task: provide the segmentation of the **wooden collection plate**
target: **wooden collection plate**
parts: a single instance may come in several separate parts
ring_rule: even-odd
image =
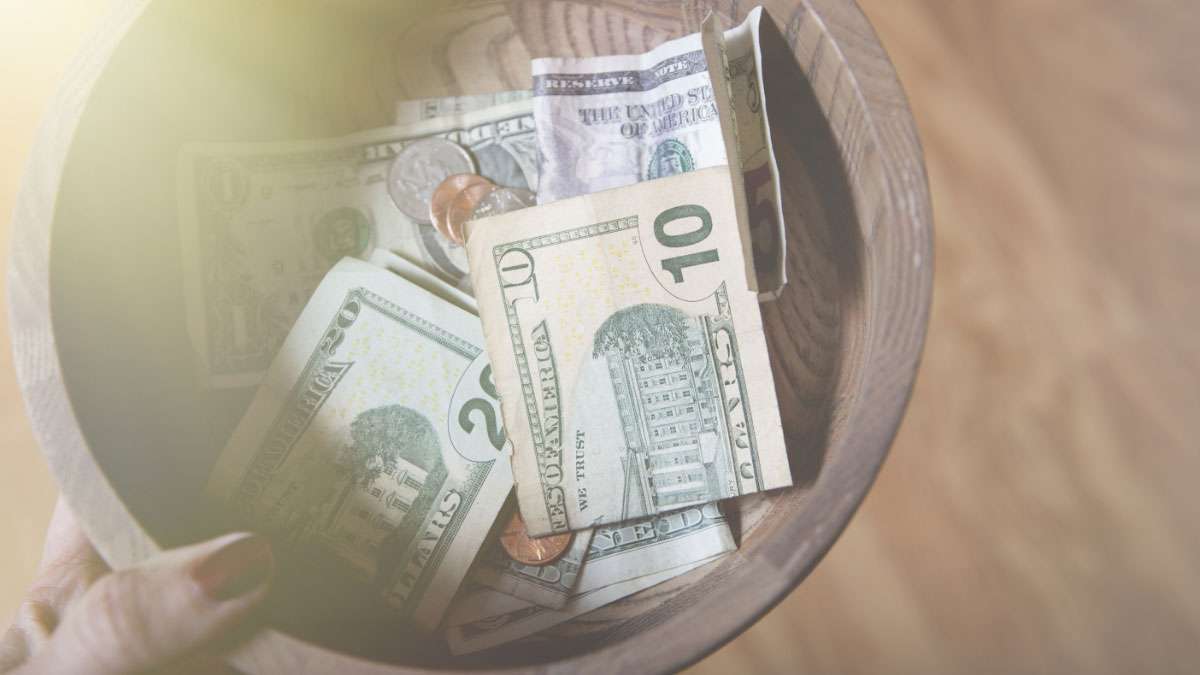
[[[249,402],[253,390],[206,391],[196,375],[184,317],[175,200],[177,152],[185,142],[318,138],[389,123],[397,99],[530,87],[529,60],[533,56],[640,52],[697,28],[711,7],[732,26],[753,4],[686,0],[404,2],[379,0],[153,0],[130,0],[114,14],[73,68],[44,124],[16,210],[10,279],[13,338],[18,374],[38,438],[65,495],[102,554],[116,567],[214,533],[200,493],[217,452]],[[407,672],[414,670],[501,667],[588,672],[665,671],[694,662],[748,627],[800,582],[827,551],[867,492],[902,417],[917,369],[930,308],[932,219],[923,160],[910,112],[893,68],[865,18],[851,0],[764,1],[776,30],[768,30],[765,84],[781,169],[788,226],[790,284],[780,300],[763,308],[796,488],[738,500],[731,516],[741,548],[734,555],[570,622],[544,636],[472,657],[452,659],[439,644],[354,620],[298,620],[278,610],[271,625],[239,648],[234,663],[250,673]]]

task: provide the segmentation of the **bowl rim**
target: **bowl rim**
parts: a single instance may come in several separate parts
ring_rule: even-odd
[[[837,111],[854,133],[833,123],[833,136],[844,163],[864,179],[850,181],[850,191],[860,223],[866,300],[858,399],[844,423],[843,450],[852,454],[834,470],[845,473],[850,489],[818,514],[801,511],[774,532],[779,539],[767,554],[743,559],[742,587],[706,597],[695,608],[713,610],[671,640],[660,640],[651,631],[627,637],[619,643],[556,662],[509,670],[535,672],[563,669],[584,672],[610,672],[624,668],[651,671],[677,670],[700,660],[748,628],[802,582],[844,530],[876,477],[907,407],[921,359],[932,301],[933,227],[928,181],[916,126],[894,67],[855,0],[798,0],[788,15],[772,12],[829,119],[835,102],[856,108],[857,115]],[[41,123],[16,201],[9,269],[9,313],[16,373],[36,439],[65,497],[102,556],[114,567],[130,566],[160,550],[131,514],[93,456],[79,426],[63,376],[52,322],[50,245],[59,187],[73,140],[90,95],[112,55],[152,0],[123,0],[102,23],[69,68]],[[326,649],[267,627],[231,657],[237,665],[251,672],[286,671],[301,673],[350,668],[363,673],[424,672],[410,667],[376,662]],[[883,259],[899,271],[908,270],[909,314],[881,313],[874,306],[896,283],[870,273]]]

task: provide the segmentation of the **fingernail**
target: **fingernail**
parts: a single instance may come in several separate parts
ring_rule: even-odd
[[[192,576],[207,596],[213,600],[224,601],[242,596],[261,587],[270,577],[274,566],[274,561],[269,540],[261,535],[252,535],[231,542],[208,556],[193,569]]]

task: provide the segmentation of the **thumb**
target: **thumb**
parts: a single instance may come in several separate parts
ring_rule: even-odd
[[[138,672],[163,667],[217,639],[238,625],[264,598],[275,566],[270,545],[265,537],[243,533],[224,536],[210,541],[163,553],[133,568],[112,573],[97,581],[68,613],[37,660],[46,657],[45,672],[84,672],[111,675]]]

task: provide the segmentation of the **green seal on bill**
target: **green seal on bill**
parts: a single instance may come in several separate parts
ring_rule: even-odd
[[[328,212],[319,219],[314,230],[314,239],[317,249],[328,261],[335,262],[346,256],[360,256],[365,253],[370,242],[371,226],[369,219],[363,212],[355,208],[343,207]]]
[[[657,146],[650,160],[647,170],[646,180],[650,180],[690,172],[695,169],[695,161],[691,153],[685,144],[675,139],[668,139]]]

